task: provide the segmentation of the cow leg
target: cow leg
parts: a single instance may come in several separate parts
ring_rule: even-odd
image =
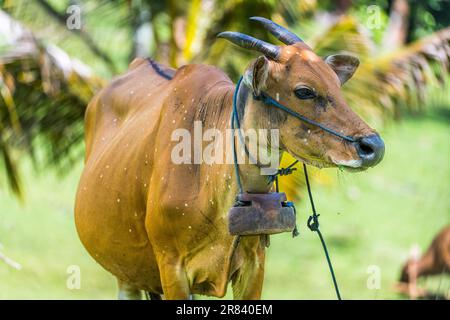
[[[165,258],[167,259],[163,259],[159,265],[160,269],[161,282],[165,299],[170,300],[188,300],[190,297],[190,292],[189,285],[186,273],[182,264],[175,259],[169,259]]]
[[[238,271],[236,275],[232,280],[233,295],[234,299],[239,300],[257,300],[261,299],[262,290],[264,277],[264,266],[255,266],[254,264],[248,263],[243,269]]]
[[[255,300],[261,299],[264,275],[265,251],[263,245],[259,242],[256,247],[247,246],[241,241],[243,248],[244,263],[232,277],[232,281],[233,295],[234,299]]]
[[[149,291],[145,291],[145,293],[147,300],[162,300],[162,298],[160,294],[153,293]]]
[[[119,290],[118,297],[119,300],[140,300],[142,299],[141,290],[140,290],[133,286],[123,281],[118,279],[118,286]]]

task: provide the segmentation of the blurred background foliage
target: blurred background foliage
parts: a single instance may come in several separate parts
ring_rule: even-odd
[[[219,32],[227,30],[239,31],[274,43],[279,43],[264,30],[247,19],[251,16],[267,17],[297,33],[321,56],[342,52],[352,53],[360,58],[361,64],[353,79],[342,88],[349,103],[363,118],[380,131],[406,118],[427,118],[431,108],[436,108],[447,122],[450,102],[448,83],[450,67],[450,0],[380,0],[376,1],[328,0],[252,0],[154,0],[0,0],[0,189],[11,191],[21,199],[24,195],[24,186],[34,183],[36,175],[70,172],[73,194],[76,182],[71,169],[79,170],[83,154],[83,116],[88,101],[112,77],[124,71],[135,56],[150,57],[176,68],[187,63],[206,63],[220,66],[235,82],[256,54],[215,38]],[[301,199],[303,182],[301,171],[292,176],[282,179],[281,186],[293,199]],[[326,186],[335,178],[315,170],[314,180]],[[448,164],[442,171],[448,173],[449,150],[445,142],[440,141],[444,158],[439,164]],[[67,23],[79,9],[81,28],[69,28]],[[443,203],[444,219],[448,222],[448,201]],[[39,193],[29,186],[32,204]],[[448,183],[441,186],[448,195]],[[287,156],[283,161],[287,164],[291,159]]]

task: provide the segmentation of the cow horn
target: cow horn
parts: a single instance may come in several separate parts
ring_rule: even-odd
[[[285,28],[279,25],[268,19],[261,17],[251,17],[250,20],[255,21],[256,21],[262,24],[265,29],[266,29],[273,35],[277,38],[284,43],[288,45],[291,45],[298,42],[303,42],[303,40],[299,37]]]
[[[264,54],[268,58],[272,60],[278,60],[280,52],[280,48],[274,45],[255,38],[238,32],[233,32],[227,31],[221,33],[216,36],[219,38],[224,38],[239,46],[244,48],[258,51]]]

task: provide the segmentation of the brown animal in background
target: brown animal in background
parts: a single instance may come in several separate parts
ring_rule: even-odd
[[[441,230],[433,240],[430,246],[425,253],[419,258],[416,254],[408,260],[403,267],[400,278],[400,282],[397,286],[398,291],[407,295],[414,299],[428,296],[427,292],[416,285],[419,278],[434,275],[439,275],[450,274],[450,225]]]
[[[170,140],[174,129],[184,128],[194,135],[194,121],[201,121],[204,131],[213,127],[223,132],[229,127],[235,85],[220,69],[206,65],[187,65],[175,70],[145,59],[136,59],[125,74],[118,77],[92,99],[86,112],[86,159],[76,198],[75,219],[80,239],[93,258],[118,279],[121,298],[139,298],[143,289],[157,299],[161,293],[168,299],[187,299],[192,293],[221,297],[225,295],[228,283],[232,282],[234,297],[239,299],[259,299],[261,295],[264,274],[265,242],[263,236],[242,236],[239,242],[227,232],[227,212],[234,204],[237,188],[232,164],[174,164],[171,158],[172,149],[178,142]],[[359,63],[357,58],[346,55],[333,55],[323,60],[295,35],[266,19],[256,18],[286,45],[276,46],[239,33],[222,33],[223,37],[243,47],[264,53],[248,66],[239,91],[241,126],[245,131],[249,128],[279,129],[282,149],[301,161],[321,167],[341,166],[354,170],[363,170],[378,163],[384,155],[384,144],[378,134],[356,115],[343,99],[340,88],[354,73]],[[296,112],[357,140],[350,143],[266,105],[254,98],[262,89]],[[255,164],[247,164],[239,166],[244,190],[250,193],[268,193],[273,187]]]

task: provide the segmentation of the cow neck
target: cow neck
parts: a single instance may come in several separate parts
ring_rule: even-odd
[[[250,88],[242,81],[236,88],[236,109],[237,119],[235,129],[239,128],[240,130],[232,130],[236,132],[235,137],[231,140],[235,145],[236,151],[238,152],[243,149],[245,151],[247,158],[244,164],[239,164],[237,169],[242,183],[242,191],[253,193],[265,193],[270,192],[272,185],[270,175],[264,175],[261,173],[261,169],[266,166],[259,164],[257,154],[253,154],[246,144],[242,133],[249,129],[266,129],[270,130],[270,128],[258,128],[256,124],[259,122],[251,118],[253,115],[257,116],[256,111],[260,110],[262,102],[253,99],[253,95]],[[279,163],[283,152],[280,149],[279,158],[275,160]],[[247,163],[251,160],[251,163]]]

